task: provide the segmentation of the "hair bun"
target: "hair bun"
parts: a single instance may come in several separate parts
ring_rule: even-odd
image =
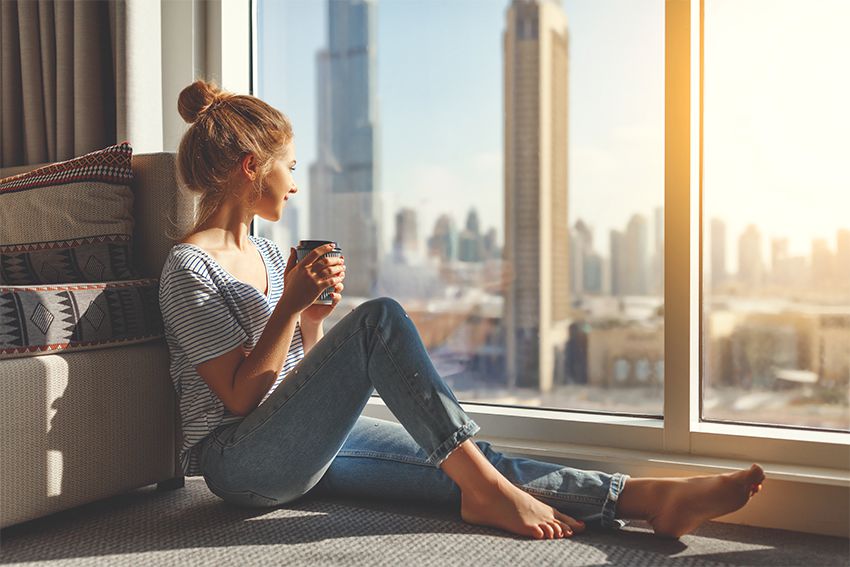
[[[204,112],[213,104],[218,100],[221,90],[213,83],[209,83],[202,80],[197,80],[182,90],[179,96],[178,103],[178,111],[182,118],[188,123],[194,123],[199,117]]]

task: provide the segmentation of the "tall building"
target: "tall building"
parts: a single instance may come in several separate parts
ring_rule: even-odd
[[[716,218],[711,220],[710,236],[711,244],[711,283],[713,288],[715,288],[727,279],[726,256],[726,227],[724,222]]]
[[[625,269],[626,293],[630,295],[648,295],[650,288],[648,251],[648,242],[649,232],[647,219],[643,215],[634,214],[630,219],[626,229],[625,238]]]
[[[741,235],[739,239],[738,254],[738,279],[743,283],[751,287],[758,287],[763,283],[764,275],[764,269],[762,253],[762,244],[761,235],[758,229],[753,225],[749,225]]]
[[[771,238],[771,282],[777,285],[789,285],[791,274],[788,273],[789,259],[788,238]]]
[[[480,262],[484,260],[484,247],[483,238],[480,232],[480,224],[477,211],[474,208],[469,211],[466,222],[466,227],[460,234],[458,240],[458,260],[466,262]]]
[[[570,248],[569,259],[571,290],[574,296],[585,294],[601,294],[603,290],[603,258],[594,251],[592,229],[580,218],[575,224],[570,234]]]
[[[834,256],[826,240],[821,238],[812,240],[811,257],[812,266],[811,270],[812,284],[816,287],[823,287],[832,283],[834,271]]]
[[[605,283],[604,261],[603,257],[594,251],[592,251],[585,256],[583,264],[583,284],[585,293],[598,295],[604,293],[605,289]]]
[[[395,262],[405,264],[413,263],[418,260],[419,254],[417,220],[416,211],[410,208],[402,208],[396,213],[395,222],[396,220],[395,233],[393,244],[393,258]]]
[[[343,248],[346,259],[346,293],[353,296],[372,297],[378,277],[379,259],[383,257],[381,231],[381,208],[379,180],[378,111],[375,94],[376,82],[376,0],[328,0],[328,47],[317,54],[318,151],[316,161],[310,166],[310,238],[334,240]]]
[[[626,295],[628,286],[627,281],[627,261],[626,257],[627,253],[624,233],[616,230],[611,230],[609,239],[610,253],[610,291],[611,295],[616,296]]]
[[[432,236],[428,239],[428,256],[437,258],[439,262],[450,262],[456,259],[457,255],[457,230],[455,227],[453,219],[447,214],[443,214],[436,220]]]
[[[569,262],[570,288],[572,296],[580,296],[585,292],[584,279],[584,265],[586,256],[592,249],[592,233],[590,227],[580,218],[575,224],[570,232],[569,243]]]
[[[837,269],[836,276],[841,286],[846,288],[850,287],[850,229],[840,229],[837,233],[837,242],[836,263]]]
[[[504,310],[508,386],[531,387],[545,392],[552,389],[556,360],[568,341],[569,286],[568,263],[567,169],[568,49],[567,20],[559,2],[543,0],[513,0],[507,10],[503,40],[504,70],[505,232],[504,259],[512,268],[516,278],[506,292]]]
[[[497,242],[497,232],[495,227],[491,227],[483,237],[482,242],[485,259],[489,260],[489,259],[498,257]]]
[[[651,292],[656,295],[663,295],[664,285],[664,215],[662,207],[656,207],[654,211],[654,250],[652,262],[652,267],[650,280]]]

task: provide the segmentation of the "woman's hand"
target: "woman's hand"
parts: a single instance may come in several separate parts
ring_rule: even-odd
[[[341,297],[339,293],[343,287],[341,283],[345,275],[344,259],[340,257],[320,257],[334,249],[334,243],[312,249],[299,263],[293,247],[284,273],[284,293],[280,301],[285,301],[287,306],[303,316],[310,321],[320,321],[331,313]],[[335,287],[332,295],[333,305],[312,305],[326,287]],[[321,309],[312,309],[317,306]]]
[[[332,304],[328,305],[315,302],[301,312],[302,324],[317,326],[321,324],[323,320],[331,314],[341,299],[341,291],[345,288],[341,281],[335,285],[331,294]],[[340,257],[339,259],[343,260],[342,265],[342,271],[340,275],[343,280],[345,276],[344,265],[344,258]]]

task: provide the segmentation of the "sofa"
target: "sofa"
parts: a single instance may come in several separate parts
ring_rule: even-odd
[[[183,477],[177,461],[180,433],[175,394],[169,375],[169,352],[164,338],[160,336],[131,344],[117,343],[80,351],[70,349],[0,360],[0,527],[8,526],[156,483],[159,490],[183,487]],[[133,233],[132,248],[135,265],[144,278],[158,278],[172,242],[165,233],[173,221],[179,231],[190,226],[198,200],[177,187],[174,153],[153,153],[132,156]],[[39,167],[35,166],[0,169],[0,179]]]

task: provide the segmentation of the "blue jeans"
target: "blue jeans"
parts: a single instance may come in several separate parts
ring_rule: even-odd
[[[201,443],[200,466],[209,489],[225,501],[241,506],[269,507],[291,502],[308,493],[446,503],[460,510],[460,488],[439,466],[458,445],[478,432],[480,427],[470,419],[434,367],[413,322],[398,302],[387,297],[364,302],[339,321],[305,356],[261,405],[239,422],[218,427]],[[507,456],[493,450],[487,441],[473,441],[495,468],[513,484],[564,513],[588,524],[619,529],[626,523],[614,518],[617,498],[628,475],[579,470],[552,463]],[[360,415],[375,389],[402,425]]]

